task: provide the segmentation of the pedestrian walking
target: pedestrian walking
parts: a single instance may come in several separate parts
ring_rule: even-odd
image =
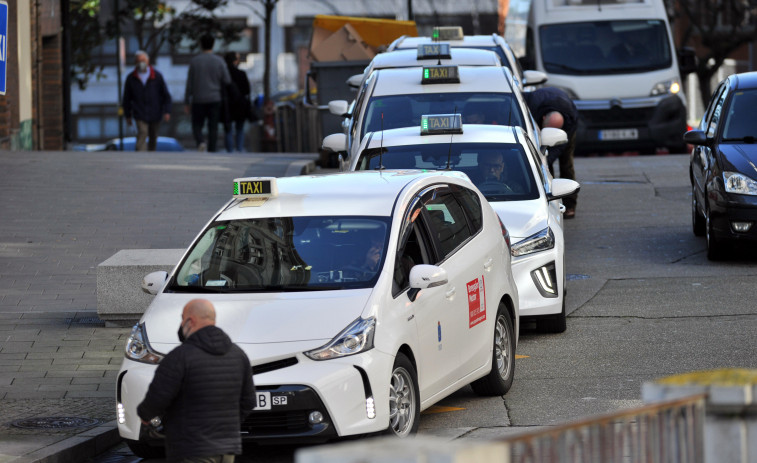
[[[250,85],[246,73],[238,68],[240,61],[240,55],[236,52],[227,52],[224,56],[231,79],[231,83],[227,88],[225,110],[224,130],[225,132],[225,147],[228,152],[233,152],[235,149],[240,152],[245,152],[244,141],[245,133],[244,131],[245,121],[252,118],[252,110],[250,98]]]
[[[143,424],[147,425],[157,417],[161,420],[165,430],[167,459],[171,462],[188,463],[233,463],[235,455],[240,455],[242,451],[240,432],[241,423],[252,410],[255,404],[254,387],[250,363],[245,353],[219,328],[215,326],[215,309],[210,301],[202,299],[193,299],[184,306],[178,335],[182,344],[169,352],[159,364],[145,398],[136,409]]]
[[[163,77],[150,63],[149,55],[144,51],[135,52],[135,68],[126,78],[123,97],[123,109],[127,124],[131,127],[133,119],[136,124],[137,133],[136,142],[136,151],[155,151],[157,144],[158,131],[161,121],[170,122],[172,99]]]
[[[216,152],[218,132],[224,94],[231,81],[227,67],[223,59],[212,52],[215,41],[212,35],[203,35],[200,39],[201,53],[190,61],[185,91],[185,113],[191,114],[193,136],[199,151]],[[208,134],[207,143],[203,136],[203,127],[207,121]]]
[[[554,176],[553,164],[556,159],[559,164],[559,177],[575,180],[574,159],[575,144],[578,119],[578,112],[571,98],[563,90],[552,87],[544,87],[524,94],[529,109],[540,128],[550,127],[559,128],[565,131],[568,136],[568,143],[549,148],[547,160],[550,171]],[[577,204],[577,193],[562,199],[566,209],[564,216],[567,220],[575,217],[575,211]]]

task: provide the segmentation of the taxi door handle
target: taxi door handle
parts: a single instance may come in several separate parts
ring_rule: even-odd
[[[484,264],[484,269],[488,271],[492,268],[494,260],[493,258],[489,258]]]
[[[456,291],[455,287],[450,288],[445,294],[445,296],[447,299],[451,299],[455,294]]]

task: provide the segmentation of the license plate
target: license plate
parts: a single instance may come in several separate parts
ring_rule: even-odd
[[[604,141],[621,140],[633,140],[638,139],[638,130],[634,128],[632,129],[613,129],[603,130],[599,131],[599,139]]]
[[[253,410],[271,410],[272,405],[278,406],[282,406],[287,405],[288,399],[286,395],[271,396],[271,393],[268,391],[256,391],[257,402],[256,406]]]

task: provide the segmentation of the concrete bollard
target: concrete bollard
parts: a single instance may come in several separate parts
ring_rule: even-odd
[[[139,320],[154,296],[144,293],[141,288],[142,279],[149,273],[162,270],[168,272],[172,271],[185,251],[184,249],[127,249],[118,252],[97,266],[97,310],[99,318],[110,325],[127,326]]]
[[[667,399],[675,399],[698,394],[708,394],[705,404],[704,441],[704,463],[748,463],[757,461],[757,370],[731,368],[716,370],[702,371],[672,376],[645,383],[642,388],[642,398],[645,403],[649,403]]]
[[[505,445],[500,442],[455,440],[451,441],[438,437],[418,436],[401,439],[394,437],[369,438],[351,442],[305,448],[297,450],[295,457],[295,463],[458,463],[505,462],[509,461]]]

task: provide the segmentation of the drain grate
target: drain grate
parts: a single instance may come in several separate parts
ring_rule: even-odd
[[[97,317],[82,317],[80,318],[66,318],[64,322],[68,324],[85,325],[100,325],[104,326],[106,322]]]
[[[30,418],[18,420],[11,422],[11,426],[26,429],[59,429],[83,427],[90,427],[100,424],[100,420],[80,417],[36,417],[34,418]]]

